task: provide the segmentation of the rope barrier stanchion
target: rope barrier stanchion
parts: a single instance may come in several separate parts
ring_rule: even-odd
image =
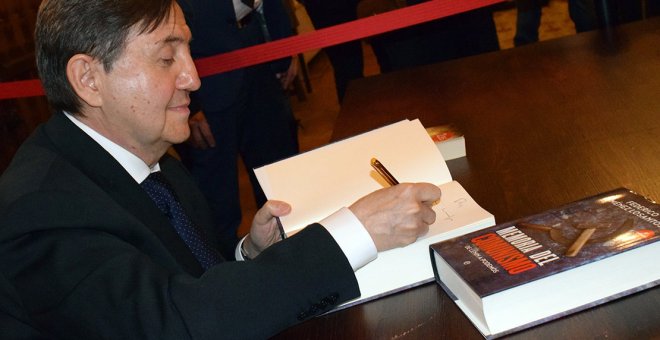
[[[322,29],[214,56],[196,59],[195,63],[200,77],[205,77],[282,58],[287,57],[311,50],[318,49],[391,31],[503,2],[504,0],[433,0],[426,2]],[[0,83],[0,100],[5,99],[39,96],[45,94],[39,80],[25,80],[5,83]]]

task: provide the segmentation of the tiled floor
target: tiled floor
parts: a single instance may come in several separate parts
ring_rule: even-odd
[[[333,130],[335,120],[340,108],[334,91],[334,79],[331,66],[323,53],[319,53],[308,65],[309,76],[313,90],[306,95],[306,99],[301,101],[294,96],[291,97],[291,102],[294,113],[299,122],[299,140],[302,152],[326,144],[329,140]],[[567,0],[550,0],[548,6],[544,7],[541,25],[539,32],[540,40],[546,40],[576,33],[574,27],[568,15],[567,8]],[[516,9],[508,9],[495,12],[494,17],[496,24],[501,49],[512,48],[515,31]],[[252,196],[249,181],[243,170],[240,177],[241,195],[241,201],[244,219],[238,234],[243,234],[248,232],[251,219],[256,210]],[[379,73],[379,68],[375,58],[369,46],[364,44],[365,67],[364,72],[365,76],[371,76]]]

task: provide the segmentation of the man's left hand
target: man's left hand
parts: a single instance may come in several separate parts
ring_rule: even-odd
[[[281,238],[275,217],[285,216],[290,213],[291,207],[288,203],[281,201],[270,200],[265,203],[263,207],[257,211],[253,220],[249,235],[245,240],[243,246],[250,258],[254,258],[262,251],[271,245],[281,240]]]
[[[284,90],[285,90],[289,89],[298,73],[298,64],[296,58],[292,58],[291,61],[290,65],[287,71],[276,74],[277,77],[280,81]]]

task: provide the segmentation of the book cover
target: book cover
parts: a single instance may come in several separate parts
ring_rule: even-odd
[[[449,160],[466,156],[465,138],[462,132],[455,126],[451,124],[444,125],[428,127],[425,129],[443,156],[444,160]]]
[[[538,214],[498,225],[432,245],[431,254],[434,259],[437,280],[471,318],[484,334],[492,334],[549,320],[560,315],[586,308],[613,298],[658,284],[660,272],[655,264],[656,259],[643,258],[645,253],[654,252],[648,248],[643,252],[632,252],[647,245],[658,246],[660,219],[660,206],[642,196],[621,188]],[[536,310],[520,307],[521,316],[515,316],[517,305],[509,300],[511,317],[508,321],[497,315],[495,306],[489,311],[489,301],[496,301],[500,295],[516,296],[527,298],[526,303],[535,306]],[[619,271],[613,272],[603,265],[592,266],[599,261],[617,266],[626,266],[630,276],[626,277]],[[607,285],[604,290],[597,287],[598,280]],[[645,273],[654,267],[656,273]],[[593,288],[584,284],[588,279]],[[554,291],[548,286],[553,281]]]
[[[463,135],[455,126],[450,124],[445,124],[447,125],[442,125],[427,127],[426,130],[429,135],[434,142],[442,142],[463,136]]]

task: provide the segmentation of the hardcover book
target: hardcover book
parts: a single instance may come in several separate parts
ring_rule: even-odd
[[[436,280],[483,335],[487,338],[494,338],[597,305],[657,285],[660,281],[659,205],[627,189],[621,188],[538,214],[498,225],[431,245],[431,256]]]
[[[466,156],[465,138],[461,131],[453,125],[449,124],[445,125],[439,125],[426,128],[427,132],[436,145],[446,161]]]
[[[400,182],[426,182],[437,184],[442,190],[442,199],[433,207],[436,213],[436,222],[429,227],[429,232],[410,245],[379,253],[377,259],[355,271],[362,297],[344,304],[341,308],[433,281],[433,271],[428,254],[428,248],[430,244],[495,224],[493,215],[480,207],[458,182],[454,181],[440,152],[428,135],[419,120],[405,120],[347,139],[256,169],[255,173],[263,190],[268,198],[285,201],[292,205],[292,213],[280,218],[286,234],[290,235],[310,224],[321,220],[343,207],[347,207],[363,196],[389,185],[371,166],[371,158],[378,158]]]

